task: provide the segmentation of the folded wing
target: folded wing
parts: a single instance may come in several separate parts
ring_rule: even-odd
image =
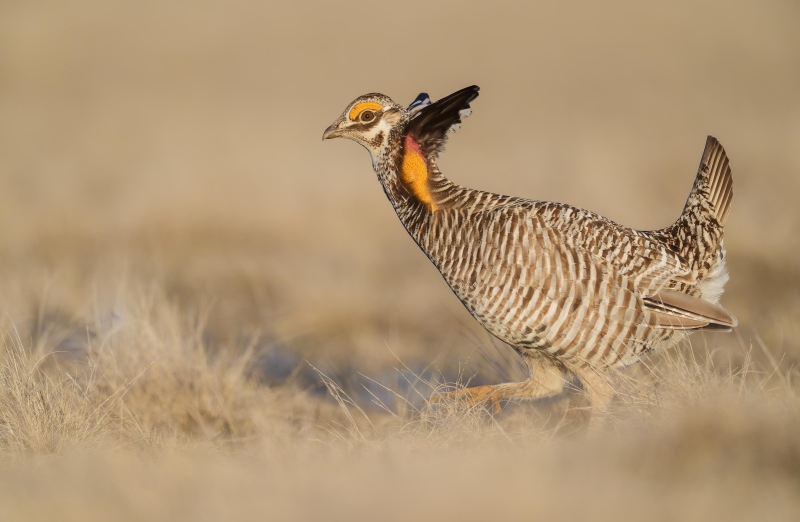
[[[707,328],[719,330],[728,330],[738,325],[738,321],[732,314],[722,307],[700,298],[694,297],[679,291],[667,289],[663,289],[653,296],[644,298],[645,306],[650,312],[651,324],[660,328],[675,329],[692,329]]]

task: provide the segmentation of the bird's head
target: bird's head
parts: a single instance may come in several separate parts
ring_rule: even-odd
[[[366,148],[374,159],[387,147],[392,131],[408,118],[406,109],[386,96],[378,93],[362,95],[350,103],[338,119],[333,122],[323,133],[323,140],[331,138],[341,137],[353,140]]]
[[[434,103],[426,93],[421,93],[406,109],[388,97],[377,93],[360,96],[350,103],[340,117],[324,131],[323,139],[345,137],[361,144],[370,151],[374,163],[385,151],[390,150],[393,144],[400,144],[410,139],[423,156],[426,162],[435,159],[443,148],[449,132],[459,128],[462,118],[470,114],[470,103],[478,96],[479,88],[474,85],[460,90],[441,99]]]

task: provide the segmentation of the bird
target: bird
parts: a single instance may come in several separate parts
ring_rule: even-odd
[[[478,97],[480,87],[472,85],[434,102],[423,92],[407,108],[381,93],[358,96],[323,133],[323,139],[346,138],[363,146],[369,152],[377,178],[406,231],[434,265],[472,316],[492,335],[513,347],[526,363],[529,375],[525,381],[465,388],[439,396],[475,404],[498,405],[512,399],[541,399],[561,394],[575,385],[589,397],[592,414],[607,411],[615,392],[611,371],[633,364],[654,351],[669,348],[697,330],[730,331],[738,320],[718,303],[729,278],[723,236],[733,196],[731,169],[724,147],[712,136],[708,136],[694,183],[679,218],[671,225],[660,230],[643,231],[625,227],[593,212],[565,204],[495,194],[458,185],[443,175],[436,162],[450,135],[471,112],[471,103]]]

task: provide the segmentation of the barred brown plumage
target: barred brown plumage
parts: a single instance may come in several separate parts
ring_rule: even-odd
[[[607,369],[629,364],[656,348],[668,347],[695,329],[727,330],[736,325],[736,319],[718,303],[727,279],[723,233],[732,197],[732,176],[724,148],[709,135],[695,182],[680,218],[670,227],[655,231],[641,231],[624,227],[590,211],[561,204],[499,195],[459,186],[445,178],[435,162],[452,127],[459,125],[479,91],[474,85],[431,104],[424,92],[408,110],[380,93],[357,97],[325,132],[323,138],[348,137],[369,150],[376,173],[402,224],[475,319],[493,335],[511,345],[523,356],[532,374],[529,381],[465,389],[459,395],[473,401],[542,397],[560,392],[567,381],[578,381],[596,406],[604,407],[613,391],[606,377]],[[362,106],[374,112],[367,122],[358,116]]]

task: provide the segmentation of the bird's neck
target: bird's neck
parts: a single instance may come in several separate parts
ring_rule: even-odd
[[[422,246],[424,235],[429,231],[437,213],[459,204],[459,195],[468,189],[459,186],[449,180],[441,173],[433,160],[425,157],[419,146],[411,136],[399,138],[400,146],[390,147],[373,161],[374,168],[388,198],[402,223],[415,240]]]

